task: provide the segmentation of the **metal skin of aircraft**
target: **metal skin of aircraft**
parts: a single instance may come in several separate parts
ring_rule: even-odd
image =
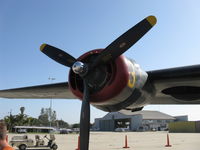
[[[153,16],[148,16],[133,27],[123,34],[104,49],[93,50],[84,54],[77,59],[65,52],[55,47],[45,44],[41,45],[40,50],[49,57],[61,64],[71,68],[69,74],[68,82],[64,82],[60,83],[34,86],[14,89],[0,90],[0,97],[4,98],[43,99],[51,98],[62,99],[78,99],[82,100],[82,104],[80,122],[80,150],[88,150],[89,146],[90,107],[90,104],[101,110],[110,112],[123,110],[136,111],[141,110],[145,105],[152,104],[200,104],[200,87],[198,86],[200,83],[200,65],[189,66],[144,72],[136,62],[121,55],[130,48],[134,44],[156,24],[156,18]]]

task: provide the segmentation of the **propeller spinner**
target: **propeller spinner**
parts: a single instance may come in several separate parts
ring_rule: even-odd
[[[83,90],[83,96],[81,112],[80,123],[80,149],[83,150],[88,150],[89,146],[89,140],[90,118],[90,96],[91,90],[92,84],[91,86],[90,80],[93,75],[93,71],[101,65],[106,64],[114,60],[118,57],[125,52],[140,39],[156,24],[156,17],[152,16],[148,16],[126,32],[119,37],[109,45],[92,61],[87,64],[84,63],[76,60],[74,57],[67,53],[55,47],[51,46],[47,44],[42,44],[40,48],[41,51],[48,56],[57,62],[68,67],[72,68],[73,72],[79,75],[80,75],[83,80],[84,89]]]
[[[87,74],[88,69],[87,65],[79,61],[75,62],[72,66],[72,69],[74,73],[81,75],[79,76],[85,76],[83,75]]]

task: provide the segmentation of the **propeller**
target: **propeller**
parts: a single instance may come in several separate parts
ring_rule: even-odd
[[[65,66],[70,67],[76,62],[76,59],[74,57],[67,53],[62,50],[59,49],[50,45],[46,44],[42,44],[40,47],[40,50],[49,57],[56,61],[57,62]]]
[[[148,16],[126,32],[115,40],[102,51],[100,53],[97,57],[97,58],[87,64],[76,60],[74,57],[67,53],[55,47],[51,46],[47,44],[42,44],[40,48],[41,51],[48,56],[57,62],[68,67],[72,68],[73,72],[79,75],[80,75],[81,78],[82,76],[84,89],[83,90],[83,97],[81,110],[80,123],[80,149],[83,150],[88,150],[89,146],[89,142],[90,122],[90,97],[91,89],[93,88],[90,81],[93,75],[93,71],[99,66],[103,64],[109,63],[109,62],[114,60],[118,57],[125,52],[133,45],[156,24],[156,18],[153,16]]]
[[[156,17],[152,16],[148,16],[130,29],[119,37],[104,49],[96,59],[93,63],[91,68],[93,68],[99,65],[100,64],[104,64],[110,62],[110,61],[115,59],[126,51],[134,44],[140,39],[141,39],[143,35],[147,33],[156,23],[157,22]]]
[[[89,144],[89,140],[90,124],[90,102],[89,104],[90,100],[90,92],[88,84],[88,79],[86,79],[88,78],[84,79],[84,89],[83,100],[81,109],[80,126],[80,149],[83,150],[88,150]]]

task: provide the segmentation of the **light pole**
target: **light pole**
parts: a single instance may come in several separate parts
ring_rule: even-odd
[[[11,118],[12,114],[12,109],[10,109],[9,116],[10,116],[9,119],[9,132],[12,132],[12,122]]]
[[[51,115],[52,109],[52,96],[50,99],[50,108],[49,115],[50,121],[49,119],[50,123],[50,128],[52,124],[52,113]],[[47,79],[51,81],[51,84],[55,79],[56,81],[56,78],[50,77]],[[50,131],[50,130],[49,129],[49,131]]]

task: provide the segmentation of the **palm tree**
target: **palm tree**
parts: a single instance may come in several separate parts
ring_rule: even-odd
[[[20,107],[21,114],[23,115],[25,110],[25,107]]]

